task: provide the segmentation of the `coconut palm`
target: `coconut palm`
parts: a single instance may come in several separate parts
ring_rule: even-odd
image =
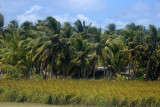
[[[145,80],[148,80],[150,78],[149,75],[150,64],[151,58],[153,54],[156,50],[159,43],[158,32],[155,26],[153,25],[149,25],[149,30],[148,37],[147,35],[145,41],[146,39],[146,46],[148,58],[146,72]]]
[[[50,16],[48,17],[47,17],[44,21],[46,25],[53,33],[52,35],[55,34],[59,34],[60,33],[60,29],[61,27],[60,22],[59,22],[54,18]]]
[[[2,28],[4,24],[4,17],[0,12],[0,33],[2,30]]]
[[[90,50],[90,45],[81,39],[79,38],[77,38],[76,42],[75,40],[74,48],[76,56],[76,57],[71,61],[75,63],[75,66],[79,66],[77,67],[81,69],[77,70],[80,71],[78,73],[78,77],[82,76],[84,78],[88,76],[86,75],[87,73],[86,69],[89,64],[89,57],[88,57]]]
[[[116,26],[114,23],[112,23],[107,26],[105,27],[108,29],[108,33],[111,34],[115,34]]]

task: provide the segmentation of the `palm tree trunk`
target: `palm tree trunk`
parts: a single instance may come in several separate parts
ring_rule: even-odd
[[[50,73],[50,79],[52,79],[52,71],[53,73],[52,69],[53,71],[52,67],[53,68],[51,64]]]
[[[84,78],[83,77],[83,71],[82,66],[80,72],[80,77]]]
[[[93,70],[93,79],[95,79],[95,65],[94,63]]]
[[[135,55],[134,66],[134,79],[136,79],[136,57]]]
[[[67,77],[66,76],[66,70],[64,66],[63,68],[63,78]]]
[[[148,80],[149,68],[150,63],[149,65],[151,58],[151,56],[150,56],[147,63],[147,68],[145,78],[146,82]]]
[[[58,77],[57,71],[56,70],[55,72],[56,80]]]
[[[131,73],[131,58],[130,56],[129,67],[129,77]],[[128,79],[129,81],[130,76]]]
[[[160,62],[156,68],[154,75],[154,80],[158,80],[159,73],[160,69]]]
[[[111,80],[113,73],[111,71],[109,74],[109,80]]]
[[[44,78],[43,70],[40,70],[40,74],[42,78],[43,80]]]
[[[78,73],[78,79],[80,79],[81,70],[79,70]]]
[[[2,77],[2,71],[0,69],[0,80]]]
[[[46,70],[44,73],[44,79],[48,78],[47,77]]]
[[[105,67],[104,68],[104,73],[103,71],[104,75],[103,73],[105,79],[106,74]]]
[[[159,70],[157,70],[155,74],[155,80],[158,80]]]
[[[32,68],[31,66],[30,73],[30,79],[33,79],[33,75]]]
[[[2,33],[2,28],[0,26],[0,36]]]

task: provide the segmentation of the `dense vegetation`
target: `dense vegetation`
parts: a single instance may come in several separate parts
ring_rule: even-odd
[[[96,67],[100,66],[107,67],[112,73],[106,78],[111,79],[122,72],[126,71],[126,68],[128,68],[131,75],[131,79],[141,78],[145,77],[145,80],[157,80],[159,75],[160,67],[160,29],[158,29],[153,25],[149,25],[148,29],[141,25],[136,25],[133,23],[128,24],[124,29],[116,29],[116,24],[109,24],[104,31],[100,28],[91,25],[93,24],[86,25],[84,21],[77,20],[73,25],[68,22],[66,22],[61,25],[56,19],[52,17],[48,17],[43,20],[38,20],[35,24],[27,21],[19,26],[16,20],[12,20],[8,25],[4,26],[4,18],[2,14],[0,14],[0,64],[1,68],[0,73],[2,79],[2,73],[4,78],[16,78],[20,79],[25,78],[29,78],[34,79],[33,75],[36,75],[45,79],[48,77],[58,77],[64,78],[68,77],[77,78],[87,78],[91,77],[95,78]],[[104,75],[105,78],[105,72]]]
[[[133,81],[118,81],[112,80],[114,81],[104,80],[76,80],[52,79],[48,79],[46,80],[42,80],[38,81],[32,80],[1,80],[0,83],[0,101],[9,101],[14,102],[12,101],[20,102],[39,103],[63,105],[69,104],[74,105],[95,105],[111,107],[159,107],[160,105],[160,82],[156,81],[155,82]]]

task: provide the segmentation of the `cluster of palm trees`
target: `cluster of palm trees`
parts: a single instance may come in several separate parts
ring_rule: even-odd
[[[84,21],[77,20],[73,25],[67,21],[61,25],[56,19],[52,17],[48,17],[43,20],[39,20],[34,25],[32,22],[26,21],[19,26],[17,20],[12,20],[8,25],[4,26],[4,18],[2,14],[0,14],[0,75],[8,75],[14,78],[29,78],[34,79],[33,74],[36,75],[37,74],[43,77],[43,79],[50,77],[59,77],[64,78],[68,77],[79,78],[87,78],[91,77],[95,78],[96,69],[99,66],[107,67],[108,70],[112,72],[112,75],[108,77],[110,79],[118,74],[127,70],[125,69],[129,69],[129,74],[134,73],[130,78],[134,79],[145,76],[145,80],[157,80],[159,75],[160,67],[160,29],[158,29],[153,25],[149,25],[148,29],[141,25],[136,25],[133,23],[129,24],[123,29],[116,30],[116,24],[109,24],[106,30],[103,31],[99,28],[91,25],[93,24],[86,25]],[[106,75],[104,72],[104,77]]]

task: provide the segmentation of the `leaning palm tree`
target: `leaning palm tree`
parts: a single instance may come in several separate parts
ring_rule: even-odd
[[[54,68],[55,65],[56,67],[55,63],[56,65],[56,60],[58,53],[60,50],[61,46],[62,46],[60,41],[59,36],[57,33],[56,35],[52,35],[54,36],[47,38],[49,39],[45,41],[41,43],[40,43],[36,50],[33,48],[33,51],[36,53],[33,53],[34,55],[32,59],[33,62],[37,62],[37,61],[39,62],[41,67],[44,68],[45,66],[44,67],[45,63],[47,63],[49,60],[49,64],[50,62],[52,68]],[[52,74],[52,71],[51,72]]]

